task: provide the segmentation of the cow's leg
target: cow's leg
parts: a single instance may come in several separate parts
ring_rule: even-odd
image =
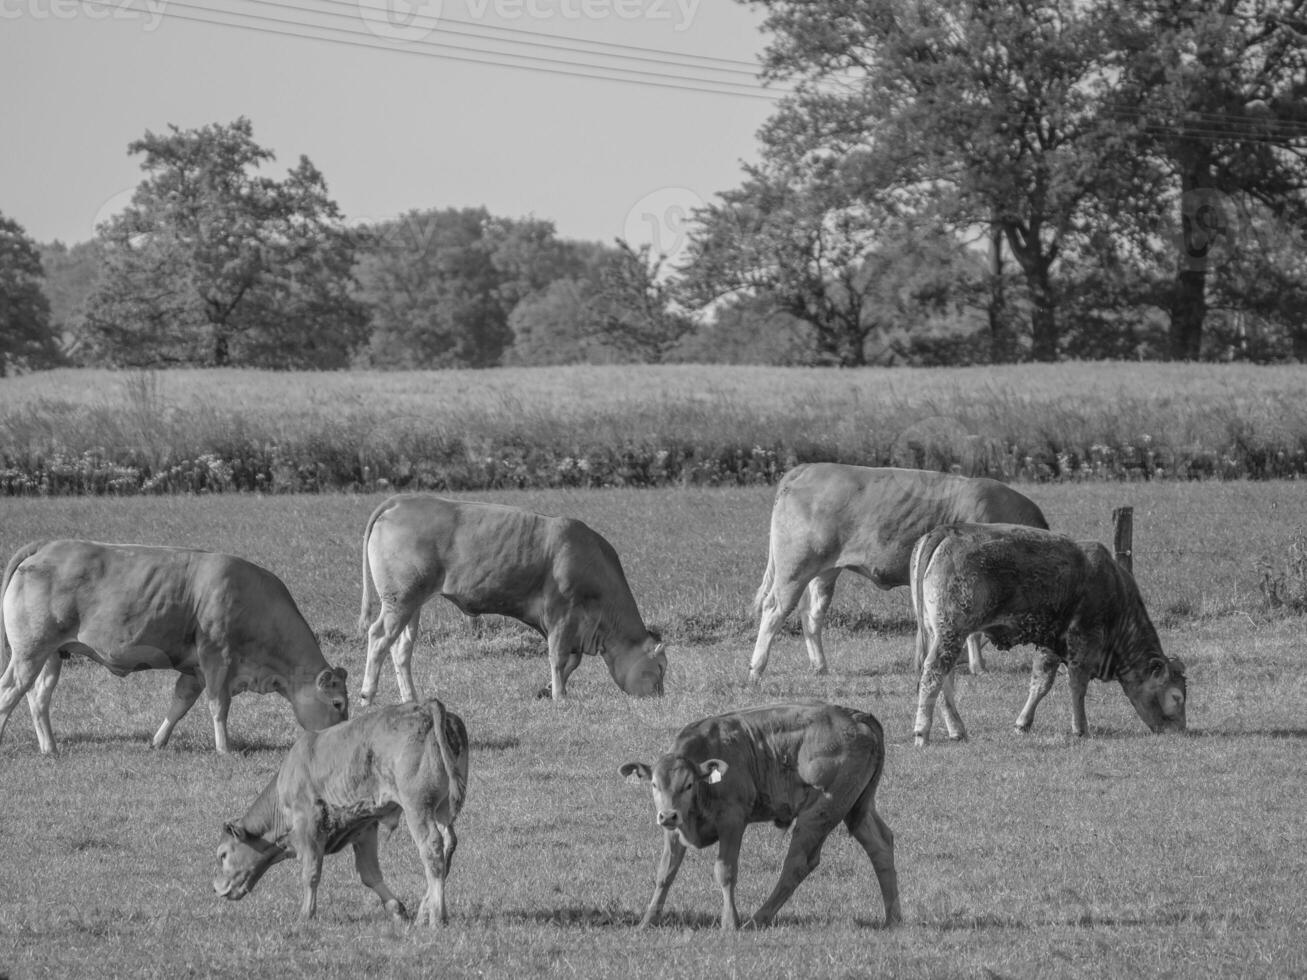
[[[786,618],[797,606],[800,599],[803,595],[806,582],[783,582],[783,576],[778,575],[776,581],[761,603],[758,633],[750,663],[749,682],[755,684],[759,682],[769,660],[772,645]]]
[[[381,612],[369,627],[364,674],[359,696],[360,704],[365,707],[372,705],[378,686],[381,661],[389,653],[405,628],[409,619],[383,598]],[[411,643],[405,655],[406,661],[411,658],[412,648]],[[392,657],[398,677],[400,668],[397,661]],[[420,605],[413,613],[420,612]],[[411,683],[411,673],[407,679]]]
[[[62,667],[63,658],[57,654],[48,658],[32,686],[27,693],[27,702],[37,737],[40,751],[47,754],[55,752],[56,746],[49,713],[53,691],[59,679]]]
[[[295,847],[300,857],[303,894],[300,915],[301,920],[312,919],[316,913],[316,895],[321,876],[323,852],[320,842],[304,834]]]
[[[224,754],[229,752],[227,721],[231,699],[231,694],[227,684],[229,680],[225,654],[213,650],[207,651],[200,650],[198,656],[202,669],[206,700],[213,722],[215,746],[217,751]]]
[[[718,825],[719,843],[714,868],[715,879],[722,892],[722,918],[721,927],[723,931],[733,931],[739,928],[740,922],[735,899],[735,891],[738,872],[738,860],[745,826],[744,822],[722,821]]]
[[[52,652],[46,656],[31,656],[22,651],[11,649],[9,663],[0,675],[0,736],[2,736],[12,710],[31,688],[44,669],[51,658],[58,659],[58,652]],[[48,749],[43,743],[40,751],[49,753],[55,751],[53,741]]]
[[[826,838],[839,821],[831,821],[826,807],[801,812],[793,826],[790,843],[780,876],[770,895],[750,920],[750,924],[761,927],[770,925],[779,910],[802,882],[820,864],[820,853]]]
[[[411,836],[417,846],[426,877],[427,888],[419,906],[416,920],[434,928],[438,922],[442,924],[448,922],[445,895],[445,880],[448,870],[446,862],[446,842],[434,815],[423,811],[420,806],[409,806],[404,810]]]
[[[941,687],[942,701],[942,712],[950,740],[957,741],[964,741],[968,737],[955,701],[955,680],[957,673],[956,667],[944,677]]]
[[[1040,647],[1032,661],[1028,698],[1015,723],[1015,730],[1028,733],[1032,725],[1035,711],[1039,703],[1049,692],[1054,684],[1060,661],[1052,650]]]
[[[642,929],[655,923],[661,914],[668,893],[674,881],[687,849],[675,831],[666,831],[664,837],[664,846],[656,873],[655,888],[649,904],[639,924]]]
[[[378,842],[378,825],[374,824],[357,836],[353,842],[356,869],[363,884],[374,892],[380,899],[386,912],[398,920],[406,920],[408,915],[404,905],[385,883],[379,863]]]
[[[418,636],[420,624],[420,608],[413,615],[403,629],[396,643],[390,646],[392,663],[398,687],[400,700],[404,702],[417,700],[417,694],[411,671],[411,658]]]
[[[840,573],[839,569],[833,568],[821,573],[810,582],[807,589],[807,607],[801,618],[805,644],[814,671],[819,674],[827,674],[827,663],[822,643],[822,633],[827,614],[833,597],[835,581]]]
[[[567,680],[580,664],[582,655],[568,631],[557,629],[549,633],[547,641],[551,672],[551,683],[547,691],[554,701],[561,700],[565,697]],[[539,698],[546,696],[546,690],[541,690],[538,694]]]
[[[986,638],[984,633],[973,633],[967,639],[968,662],[971,675],[983,674],[986,670],[982,653],[982,649]]]
[[[951,681],[950,675],[961,652],[962,640],[951,629],[929,630],[928,651],[924,659],[918,691],[918,707],[914,731],[915,745],[922,746],[928,742],[935,704],[942,688]],[[950,710],[956,715],[955,705]]]
[[[183,716],[189,711],[204,690],[204,679],[198,674],[181,673],[177,679],[172,700],[164,721],[154,736],[152,742],[153,747],[162,748],[168,741],[175,727]]]
[[[882,895],[885,911],[885,925],[892,926],[901,923],[902,919],[899,899],[897,877],[894,861],[894,837],[890,828],[875,810],[873,788],[869,786],[852,809],[845,821],[850,833],[866,852],[872,863]]]
[[[1087,721],[1085,711],[1085,700],[1090,677],[1087,673],[1077,666],[1074,662],[1068,661],[1068,677],[1071,697],[1072,719],[1072,728],[1075,735],[1084,737],[1088,732]]]

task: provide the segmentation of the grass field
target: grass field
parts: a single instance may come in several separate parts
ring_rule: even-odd
[[[795,462],[822,459],[873,465],[905,465],[1027,480],[1307,476],[1307,366],[1097,363],[946,369],[833,370],[682,365],[420,372],[276,373],[247,370],[205,370],[165,372],[53,371],[0,381],[0,494],[140,493],[248,490],[275,492],[382,488],[463,489],[557,487],[767,484]]]
[[[971,742],[911,748],[913,682],[907,600],[842,578],[828,644],[832,674],[811,676],[797,635],[780,639],[761,691],[742,686],[753,630],[747,607],[763,567],[771,492],[763,487],[666,491],[534,491],[478,495],[586,519],[615,543],[647,620],[664,628],[672,647],[667,697],[638,703],[622,696],[596,661],[581,666],[562,705],[531,698],[548,674],[541,643],[516,624],[430,607],[414,665],[418,684],[464,716],[472,737],[472,773],[449,890],[452,924],[436,933],[393,929],[345,856],[328,859],[315,923],[297,925],[298,881],[291,864],[273,869],[249,899],[224,904],[209,887],[218,828],[252,801],[297,733],[287,704],[276,697],[240,696],[231,711],[232,757],[216,757],[203,707],[183,721],[167,750],[149,750],[175,675],[141,674],[119,681],[94,665],[71,662],[53,699],[59,758],[39,757],[25,710],[13,715],[0,750],[0,972],[12,976],[555,976],[1254,977],[1303,975],[1307,782],[1303,778],[1303,620],[1267,614],[1257,587],[1256,559],[1277,553],[1307,511],[1301,484],[1229,482],[1027,486],[1057,528],[1108,540],[1113,506],[1134,505],[1136,571],[1167,650],[1189,664],[1189,736],[1151,737],[1116,685],[1090,685],[1090,739],[1072,739],[1065,680],[1060,680],[1027,737],[1009,731],[1025,692],[1028,651],[990,655],[990,674],[958,682]],[[618,764],[659,755],[682,724],[709,713],[797,696],[813,696],[870,710],[884,722],[890,746],[878,807],[895,832],[905,927],[887,932],[867,858],[842,830],[831,837],[819,866],[766,932],[720,935],[710,853],[690,854],[669,900],[671,923],[642,934],[632,928],[647,901],[660,844],[648,792],[619,778]],[[357,693],[364,649],[353,633],[359,599],[359,534],[377,496],[215,496],[7,500],[0,553],[33,538],[59,535],[183,544],[244,554],[280,573]],[[746,835],[738,892],[742,911],[753,911],[774,884],[787,838],[763,824]],[[386,877],[408,903],[421,893],[420,865],[403,829],[381,845]],[[394,698],[394,678],[386,671],[380,694]]]

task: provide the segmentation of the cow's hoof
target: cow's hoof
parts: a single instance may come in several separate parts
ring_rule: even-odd
[[[1031,729],[1031,724],[1023,725],[1018,723],[1013,726],[1013,731],[1020,734],[1028,734]]]
[[[758,687],[761,683],[761,673],[750,670],[747,681],[747,685],[752,688]]]
[[[536,700],[550,699],[552,696],[552,690],[550,686],[546,685],[538,690],[535,695]]]
[[[928,735],[921,733],[916,733],[914,736],[914,745],[917,747],[924,747],[928,742]]]
[[[814,666],[813,671],[814,675],[821,676],[827,675],[829,671],[827,665],[823,665],[819,666]]]
[[[397,899],[385,903],[385,910],[396,922],[405,923],[411,920],[411,915],[401,901]]]
[[[963,733],[953,734],[949,734],[948,739],[953,742],[964,742],[968,741],[968,736],[964,731]]]

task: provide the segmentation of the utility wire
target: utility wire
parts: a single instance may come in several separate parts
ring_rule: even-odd
[[[362,23],[359,30],[211,7],[179,0],[168,0],[168,15],[176,19],[208,25],[233,28],[271,35],[326,42],[359,48],[425,56],[439,59],[615,82],[775,101],[785,94],[731,80],[625,68],[612,65],[569,61],[541,56],[441,43],[425,39],[400,45],[375,36]],[[117,0],[81,0],[86,6],[107,6]],[[178,12],[178,8],[235,20],[218,19]],[[333,32],[336,36],[302,32],[291,28]],[[306,13],[306,8],[277,4]]]

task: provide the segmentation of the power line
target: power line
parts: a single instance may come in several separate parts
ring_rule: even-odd
[[[508,39],[502,42],[609,57],[624,57],[631,59],[757,77],[759,65],[748,61],[614,42],[596,41],[571,35],[556,35],[498,25],[473,23],[474,22],[441,16],[431,18],[433,31],[466,36],[481,40],[498,40],[485,34],[503,34],[528,38],[520,41]],[[318,0],[320,6],[341,6],[351,12],[346,16],[357,21],[361,7],[357,3],[346,0]],[[316,9],[266,0],[246,0],[250,3],[295,9],[305,13],[316,13]],[[586,50],[575,45],[582,45],[599,50]],[[715,67],[712,62],[727,67]]]
[[[735,81],[692,74],[676,74],[585,62],[580,63],[542,56],[448,44],[423,39],[403,45],[397,45],[364,31],[240,11],[219,9],[180,0],[169,0],[168,15],[182,21],[232,28],[270,35],[326,42],[358,48],[417,55],[445,60],[646,86],[776,101],[783,94]],[[87,6],[107,6],[116,0],[81,0]],[[274,5],[308,13],[306,8],[260,0],[266,5]],[[200,16],[178,12],[178,8],[212,16]],[[332,31],[335,36],[304,32]],[[343,16],[329,12],[329,16]]]

